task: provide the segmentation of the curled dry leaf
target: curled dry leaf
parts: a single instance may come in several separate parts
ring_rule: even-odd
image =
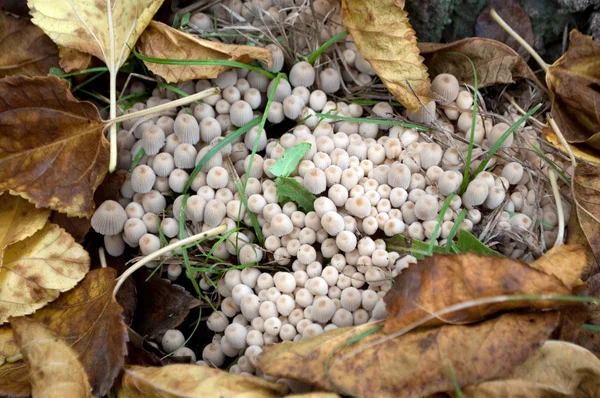
[[[92,103],[79,101],[69,92],[68,82],[53,76],[28,78],[19,76],[0,79],[0,175],[0,192],[9,191],[13,194],[18,194],[32,202],[38,207],[45,207],[79,217],[91,216],[94,208],[93,195],[108,170],[109,144],[103,135],[104,123],[100,118],[98,111]]]
[[[19,196],[15,196],[5,193],[0,195],[0,202],[3,206],[0,206],[0,266],[2,263],[2,253],[5,248],[13,244],[31,236],[45,225],[50,215],[50,210],[37,208],[32,204]]]
[[[47,328],[41,324],[23,317],[11,319],[11,324],[17,343],[21,348],[21,352],[29,370],[32,395],[39,398],[60,398],[64,397],[75,398],[92,398],[91,389],[86,372],[78,359],[78,354],[63,340],[58,338]]]
[[[384,297],[388,313],[384,330],[389,333],[403,329],[427,316],[459,303],[482,298],[503,295],[539,295],[543,294],[572,295],[572,287],[553,275],[565,275],[564,278],[575,284],[574,275],[578,269],[581,273],[587,264],[583,247],[563,246],[552,254],[562,261],[550,261],[540,268],[557,267],[550,275],[535,269],[519,261],[507,258],[481,256],[471,253],[456,255],[443,255],[439,254],[426,258],[411,266],[396,277],[392,288]],[[530,308],[545,309],[563,305],[575,305],[576,303],[551,300],[525,300],[521,301],[504,301],[496,303],[478,305],[437,316],[423,325],[434,325],[445,323],[462,324],[476,322],[500,311],[518,308]],[[559,269],[573,267],[574,271]]]
[[[570,42],[568,51],[552,65],[547,70],[546,81],[549,88],[554,94],[552,109],[552,114],[566,139],[571,143],[584,143],[600,150],[600,92],[599,88],[600,82],[600,43],[594,41],[591,36],[587,36],[573,29],[570,34]]]
[[[33,23],[42,28],[54,42],[61,46],[92,55],[104,61],[111,72],[116,72],[121,65],[126,61],[139,36],[163,2],[163,0],[137,0],[134,5],[126,1],[101,1],[69,0],[28,0]]]
[[[477,72],[479,88],[481,88],[498,84],[509,84],[518,79],[525,78],[536,81],[542,87],[524,59],[514,50],[505,44],[495,40],[483,38],[469,38],[446,44],[438,43],[420,43],[419,48],[431,75],[435,76],[441,73],[450,73],[456,76],[459,81],[473,85],[473,71],[470,62],[464,57],[456,53],[464,54],[472,60]]]
[[[137,289],[137,301],[142,304],[137,306],[132,324],[132,328],[143,336],[155,336],[165,332],[166,330],[176,328],[182,323],[189,313],[191,309],[200,306],[200,301],[192,296],[186,289],[179,285],[172,284],[169,280],[157,277],[154,277],[147,281],[145,281],[150,272],[140,272],[136,283]]]
[[[367,333],[377,326],[372,323],[352,328],[340,328],[313,338],[295,343],[265,346],[257,364],[260,370],[272,376],[296,379],[326,390],[343,389],[345,394],[366,397],[420,398],[439,392],[455,390],[449,369],[451,367],[461,387],[500,377],[518,364],[523,362],[541,345],[556,326],[558,317],[555,311],[535,314],[508,314],[471,326],[447,325],[435,328],[421,329],[393,338],[380,331]],[[352,344],[346,345],[353,337],[358,339]]]
[[[194,365],[169,365],[162,367],[147,367],[131,366],[124,368],[124,372],[121,387],[118,392],[118,398],[154,397],[161,398],[189,397],[224,398],[248,397],[259,398],[273,398],[278,397],[281,386],[254,376],[242,376],[228,373],[222,370]]]
[[[573,154],[577,159],[596,163],[600,163],[600,157],[597,151],[592,148],[587,147],[581,144],[571,144],[569,146]],[[542,131],[546,140],[550,143],[557,149],[567,156],[569,155],[560,141],[557,135],[552,129],[548,127],[544,127]]]
[[[390,92],[409,110],[414,112],[419,109],[422,103],[430,103],[433,99],[427,69],[423,64],[423,59],[419,53],[415,32],[409,23],[408,14],[403,10],[404,2],[395,0],[374,0],[370,1],[356,0],[342,0],[343,20],[344,24],[351,35],[360,53],[371,65],[373,69]]]
[[[160,22],[152,21],[141,36],[138,45],[138,51],[145,56],[156,58],[187,60],[227,60],[245,63],[250,63],[255,60],[260,60],[270,65],[272,61],[272,56],[270,51],[259,47],[243,45],[226,44],[197,38],[192,35],[173,28]],[[230,69],[230,67],[214,65],[174,65],[160,64],[144,61],[149,70],[162,77],[168,82],[176,82],[199,79],[214,78],[223,71]]]
[[[102,268],[89,272],[84,280],[72,290],[62,294],[57,300],[30,316],[31,319],[44,325],[58,338],[65,340],[78,353],[79,359],[86,371],[95,396],[104,396],[112,385],[123,364],[126,350],[127,333],[122,318],[122,309],[112,297],[116,274],[115,270],[110,268]],[[0,394],[22,396],[31,394],[27,368],[23,360],[3,364],[0,368]],[[10,327],[3,325],[0,329],[0,362],[4,362],[9,358],[19,353],[14,334]]]
[[[43,31],[31,23],[28,19],[22,18],[15,18],[0,11],[0,55],[0,77],[15,75],[23,75],[27,76],[46,75],[51,67],[58,66],[58,50],[56,46],[49,37],[45,35]]]
[[[572,181],[572,192],[577,220],[578,224],[581,229],[581,238],[585,237],[590,249],[594,254],[596,262],[600,262],[600,166],[581,162],[576,166],[574,177]],[[569,232],[576,228],[570,228]]]
[[[88,253],[67,233],[55,224],[47,223],[45,227],[38,231],[30,237],[7,247],[4,253],[2,266],[0,270],[0,324],[6,322],[8,318],[32,313],[58,297],[60,293],[71,289],[85,276],[89,269],[90,261]]]
[[[546,398],[550,397],[579,398],[595,397],[600,396],[600,360],[590,352],[577,345],[560,341],[546,341],[542,347],[523,363],[517,366],[499,380],[490,381],[467,387],[462,390],[465,397],[474,398],[498,398],[513,397]]]
[[[90,54],[86,53],[70,48],[59,46],[60,65],[63,70],[68,73],[70,72],[87,69],[91,65],[92,58]]]

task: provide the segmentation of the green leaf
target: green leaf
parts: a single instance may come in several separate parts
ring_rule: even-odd
[[[276,194],[280,204],[284,204],[290,201],[294,202],[305,212],[315,211],[313,205],[316,197],[294,179],[290,177],[278,177],[275,181],[277,186],[276,189]]]
[[[172,27],[176,29],[180,27],[179,15],[176,13],[175,13],[173,22]]]
[[[413,255],[417,260],[421,260],[435,253],[439,253],[442,254],[447,253],[447,249],[441,246],[433,245],[431,254],[429,253],[430,243],[421,241],[420,240],[407,238],[403,235],[400,234],[383,240],[386,242],[386,250],[389,252],[404,252]]]
[[[51,75],[54,75],[58,77],[62,77],[66,74],[65,73],[62,69],[55,67],[51,67],[49,71],[50,76]]]
[[[303,157],[311,148],[311,143],[299,143],[285,150],[284,155],[279,159],[278,159],[274,165],[270,167],[269,172],[270,172],[277,177],[289,177]]]
[[[461,228],[458,235],[458,240],[456,246],[460,253],[466,253],[471,252],[482,255],[500,256],[500,254],[486,246],[473,235],[469,232]]]
[[[187,12],[189,13],[184,14],[181,20],[181,22],[180,26],[183,27],[187,25],[190,19],[191,15],[191,13]]]

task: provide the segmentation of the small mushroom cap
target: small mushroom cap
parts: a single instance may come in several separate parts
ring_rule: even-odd
[[[194,145],[199,141],[200,137],[200,130],[199,125],[195,117],[184,113],[177,116],[175,120],[174,127],[174,132],[177,137],[181,143],[188,143]]]
[[[289,78],[291,85],[295,87],[300,86],[308,87],[313,85],[316,75],[315,71],[313,67],[309,62],[302,61],[295,64],[291,69],[289,74]]]
[[[145,165],[139,165],[132,171],[131,178],[131,186],[135,193],[146,193],[153,189],[152,188],[154,184],[156,179],[156,175],[153,170],[149,166]]]
[[[91,225],[95,231],[103,235],[116,235],[122,232],[125,224],[128,218],[124,208],[118,202],[111,200],[106,200],[95,211],[91,219]]]
[[[459,93],[459,83],[455,76],[447,73],[443,73],[438,75],[433,79],[431,87],[432,91],[437,94],[442,98],[444,104],[450,103],[456,99]]]
[[[518,163],[514,162],[510,162],[503,167],[502,172],[502,176],[507,179],[507,180],[511,185],[518,184],[521,179],[523,178],[524,170],[522,165]]]

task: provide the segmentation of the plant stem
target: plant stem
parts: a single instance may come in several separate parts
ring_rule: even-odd
[[[125,280],[136,271],[151,261],[169,252],[177,249],[181,247],[212,236],[218,235],[226,231],[227,227],[226,223],[217,227],[181,240],[164,247],[157,251],[146,256],[126,270],[122,275],[117,278],[117,283],[113,291],[113,297],[115,297]]]
[[[536,51],[515,31],[498,15],[494,8],[490,9],[490,14],[495,21],[512,37],[529,53],[545,72],[547,71],[550,65],[546,63]]]
[[[110,129],[110,151],[109,172],[111,173],[116,170],[117,162],[117,131],[116,112],[117,108],[116,93],[116,88],[117,70],[110,70],[110,118],[111,122]]]
[[[570,147],[570,146],[563,135],[560,129],[554,120],[551,116],[548,116],[548,122],[556,134],[568,155],[569,155],[571,161],[571,165],[572,165],[574,169],[577,165],[576,159]]]
[[[340,33],[339,33],[328,40],[322,45],[312,53],[308,55],[307,60],[311,65],[314,64],[321,54],[337,41],[342,39],[346,37],[349,33],[345,31]]]
[[[548,174],[555,199],[557,209],[558,225],[558,229],[556,241],[555,241],[553,246],[556,247],[562,245],[564,237],[565,222],[564,217],[564,213],[562,204],[562,200],[558,186],[556,173],[552,169],[548,169]]]

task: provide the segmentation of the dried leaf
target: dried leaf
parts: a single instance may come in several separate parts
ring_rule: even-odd
[[[98,1],[92,2],[84,0],[28,0],[28,4],[31,10],[32,22],[44,30],[53,41],[59,45],[92,55],[104,61],[110,71],[116,72],[121,65],[127,60],[131,49],[164,0],[137,0],[134,5],[126,1]]]
[[[492,7],[500,16],[504,20],[517,32],[522,39],[533,47],[535,40],[532,23],[526,10],[514,0],[492,0],[490,5],[483,9],[479,15],[475,27],[476,37],[482,37],[496,40],[506,44],[519,53],[525,60],[529,59],[529,53],[511,36],[494,20],[490,14]]]
[[[570,42],[568,51],[547,70],[546,80],[548,87],[555,94],[552,106],[552,114],[566,139],[571,143],[584,143],[595,148],[600,149],[600,124],[600,43],[594,41],[591,36],[587,36],[573,29],[570,34]]]
[[[250,63],[255,60],[260,60],[271,66],[272,56],[270,51],[259,47],[243,45],[228,44],[201,39],[156,21],[152,21],[139,39],[138,51],[147,57],[184,60],[192,59],[203,60],[228,60],[246,63]],[[160,64],[144,61],[145,65],[154,73],[162,77],[168,82],[177,82],[198,79],[215,78],[223,71],[230,69],[230,67],[213,65],[174,65]]]
[[[46,75],[51,67],[58,66],[58,50],[56,46],[49,37],[45,35],[43,31],[31,23],[28,19],[22,18],[16,18],[0,12],[0,55],[0,77],[15,75],[23,75],[27,76]]]
[[[162,367],[148,367],[130,366],[125,368],[121,387],[116,395],[120,398],[152,397],[161,398],[200,397],[231,398],[239,397],[258,398],[272,398],[279,397],[280,385],[262,379],[254,376],[242,376],[226,372],[222,370],[194,365],[169,365]]]
[[[431,75],[435,76],[441,73],[450,73],[456,76],[459,81],[473,84],[473,75],[472,66],[466,58],[460,55],[450,53],[460,53],[469,57],[473,62],[477,71],[479,88],[500,84],[509,84],[520,78],[525,78],[537,81],[537,79],[522,57],[515,51],[507,45],[492,39],[480,38],[469,38],[446,44],[436,43],[419,43],[419,48]]]
[[[529,265],[529,266],[546,274],[554,276],[562,282],[568,289],[573,290],[583,285],[582,277],[588,264],[586,258],[584,247],[577,245],[562,245],[550,249],[541,257]]]
[[[90,66],[92,59],[91,55],[74,49],[60,46],[59,47],[60,65],[63,70],[68,73],[75,71],[87,69]]]
[[[80,360],[86,371],[95,396],[104,396],[112,385],[123,364],[126,351],[127,332],[122,320],[122,309],[112,297],[116,274],[115,270],[110,268],[102,268],[89,272],[84,280],[75,288],[61,295],[57,300],[29,317],[45,326],[60,339],[64,339],[78,354]],[[31,394],[26,363],[18,361],[0,365],[0,394],[20,396]],[[12,329],[4,325],[0,330],[0,362],[4,362],[9,357],[19,352]]]
[[[176,328],[182,323],[189,313],[190,309],[198,307],[200,302],[191,295],[186,289],[179,285],[173,284],[168,280],[158,277],[154,277],[147,281],[148,272],[141,272],[137,281],[137,301],[142,304],[137,306],[132,324],[132,328],[137,332],[143,336],[147,335],[153,337],[165,332],[166,330]]]
[[[91,216],[94,208],[93,197],[94,191],[102,181],[108,169],[109,153],[109,144],[103,135],[104,125],[94,104],[77,101],[70,92],[66,81],[54,76],[28,78],[19,76],[0,79],[0,175],[0,192],[9,191],[13,194],[18,194],[40,207],[45,207],[79,217]]]
[[[276,183],[276,193],[278,201],[282,205],[291,201],[296,203],[300,209],[306,212],[314,211],[314,202],[317,198],[297,181],[293,178],[289,177],[277,177],[275,181]]]
[[[591,250],[594,254],[596,262],[600,262],[600,166],[579,162],[575,170],[575,174],[572,183],[572,193],[574,201],[576,215],[582,232]]]
[[[489,381],[464,388],[463,393],[465,397],[474,398],[497,398],[516,397],[539,398],[584,398],[600,396],[600,360],[587,350],[574,344],[558,341],[547,341],[538,351],[523,363],[517,366],[499,380]]]
[[[388,314],[384,331],[391,332],[399,330],[429,315],[458,303],[481,298],[515,294],[536,295],[544,294],[571,295],[573,291],[556,277],[534,269],[523,263],[509,258],[482,256],[469,253],[457,255],[435,255],[410,266],[395,278],[393,287],[384,297]],[[480,305],[442,315],[429,321],[424,325],[435,325],[443,323],[453,323],[457,324],[477,322],[497,312],[517,308],[527,308],[531,307],[541,309],[551,308],[561,304],[566,305],[570,303],[545,300],[509,301]],[[552,264],[558,267],[572,267],[581,270],[585,266],[575,262],[585,261],[582,246],[575,249],[566,246],[559,257],[569,261]],[[554,274],[568,274],[568,271],[555,270]]]
[[[409,23],[407,14],[403,9],[404,4],[395,0],[374,0],[370,1],[356,0],[342,0],[343,22],[348,31],[351,35],[361,55],[366,59],[390,92],[410,111],[417,111],[423,103],[430,103],[433,99],[427,69],[423,64],[423,59],[419,53],[415,32]]]
[[[11,195],[5,193],[0,195],[0,202],[2,205],[0,208],[0,266],[2,263],[2,252],[8,246],[31,236],[45,225],[50,215],[50,211],[46,209],[41,209],[37,208],[32,204],[20,197]]]
[[[298,343],[265,346],[257,364],[261,371],[275,377],[285,377],[299,380],[327,390],[335,390],[334,384],[348,395],[369,397],[420,398],[439,392],[455,390],[449,370],[451,366],[461,387],[502,376],[516,365],[526,360],[545,340],[555,327],[559,316],[554,312],[533,314],[508,314],[471,326],[447,325],[435,328],[422,329],[391,339],[382,330],[366,335],[376,325],[368,324],[352,328],[341,328]],[[343,345],[362,334],[354,344]]]
[[[57,339],[51,331],[41,324],[23,317],[11,319],[11,324],[25,361],[29,370],[33,396],[41,398],[59,398],[63,397],[76,398],[92,397],[91,390],[85,370],[78,359],[78,354],[63,339]]]
[[[8,318],[32,313],[58,297],[60,293],[71,289],[82,279],[89,270],[90,260],[88,253],[78,244],[74,242],[73,238],[57,225],[47,223],[43,228],[28,238],[18,242],[6,248],[3,258],[3,263],[0,269],[0,324],[6,322]]]
[[[600,163],[600,156],[597,151],[592,148],[587,147],[581,144],[571,144],[569,146],[573,154],[577,159],[596,163]],[[551,128],[546,127],[542,129],[544,136],[548,142],[552,144],[554,147],[562,152],[568,157],[568,153],[563,146],[560,141],[558,137]]]

